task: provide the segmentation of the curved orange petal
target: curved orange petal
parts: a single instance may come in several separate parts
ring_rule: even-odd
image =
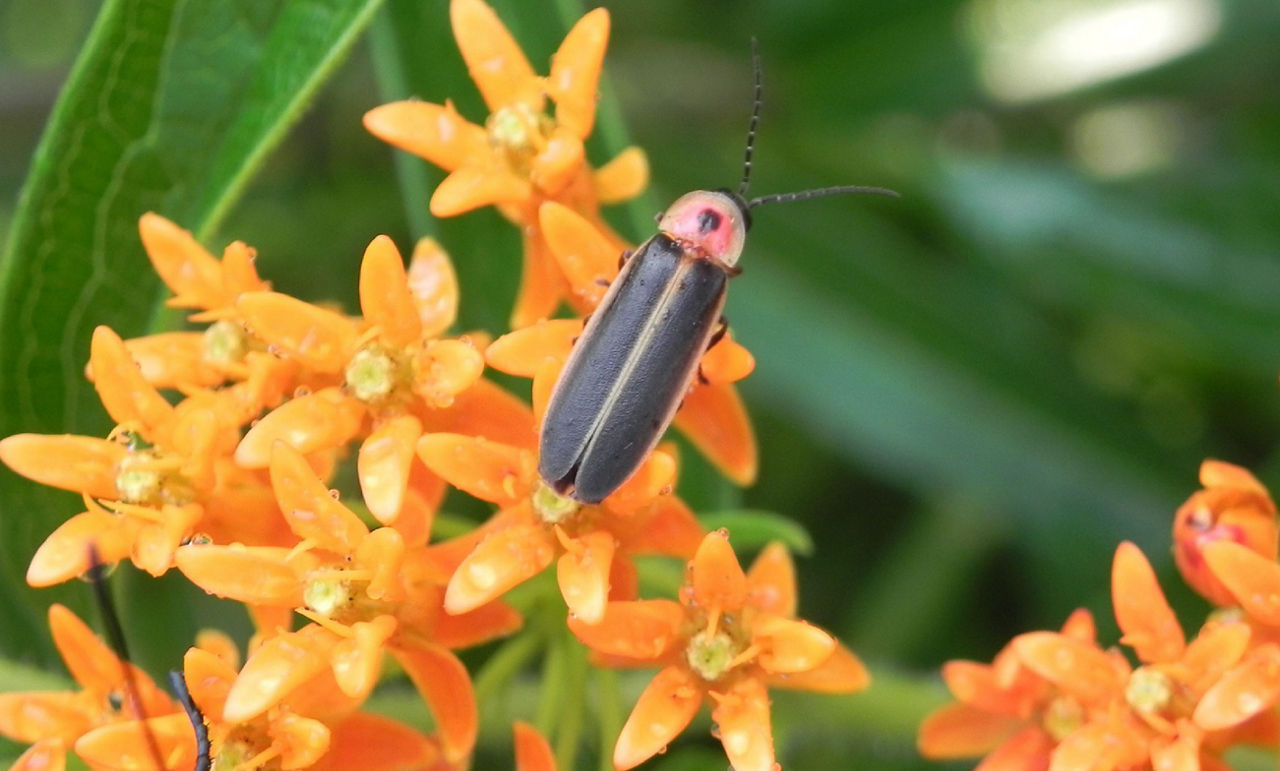
[[[198,648],[191,648],[183,655],[183,678],[194,703],[204,715],[216,718],[222,715],[227,695],[237,675],[238,661],[229,661],[212,652]]]
[[[417,442],[422,433],[421,422],[411,415],[402,415],[382,423],[363,441],[358,454],[357,473],[364,502],[374,517],[384,524],[390,524],[396,520],[404,503]]]
[[[446,587],[445,608],[449,613],[457,614],[474,609],[496,598],[511,588],[539,573],[549,565],[555,556],[556,548],[555,540],[545,527],[534,525],[515,525],[487,536],[462,562]]]
[[[552,196],[561,194],[578,174],[585,164],[585,150],[582,140],[566,127],[557,126],[547,138],[545,145],[533,160],[529,173],[529,180],[545,195]]]
[[[1121,642],[1133,648],[1140,660],[1147,663],[1176,661],[1185,651],[1185,639],[1182,628],[1165,598],[1150,564],[1137,546],[1127,540],[1118,546],[1113,561],[1111,593],[1117,621],[1123,634]]]
[[[1199,472],[1199,480],[1205,488],[1220,487],[1226,487],[1242,489],[1269,498],[1269,493],[1265,486],[1250,472],[1245,468],[1229,463],[1206,458],[1202,463]]]
[[[256,251],[242,242],[237,241],[228,244],[224,250],[220,266],[221,284],[224,293],[223,302],[231,302],[242,292],[269,290],[269,283],[261,280],[255,267]]]
[[[762,648],[756,662],[769,674],[787,674],[810,671],[817,668],[833,655],[838,643],[829,633],[806,622],[762,613],[756,617],[751,629],[753,642]]]
[[[674,424],[719,470],[738,485],[750,485],[756,477],[758,465],[757,448],[753,430],[744,406],[735,388],[728,384],[695,386],[686,396],[683,405],[675,417]]]
[[[514,734],[516,762],[516,771],[556,771],[556,765],[555,758],[547,741],[533,726],[522,721],[516,721],[513,726]]]
[[[17,473],[40,484],[83,493],[95,498],[114,499],[121,497],[115,482],[119,464],[129,452],[121,443],[94,437],[74,435],[50,435],[25,433],[10,436],[0,439],[0,460]]]
[[[1096,626],[1092,615],[1087,609],[1079,608],[1071,613],[1061,628],[1061,633],[1066,636],[1087,643],[1094,643],[1097,637]]]
[[[1056,743],[1041,727],[1032,725],[1022,730],[992,752],[976,767],[974,771],[1026,771],[1031,768],[1040,771],[1047,769],[1051,753]]]
[[[174,408],[145,379],[120,337],[107,326],[98,326],[93,333],[91,343],[90,366],[94,374],[94,385],[105,409],[117,424],[138,424],[152,430],[164,423],[172,414]]]
[[[835,649],[824,663],[811,670],[771,676],[767,680],[770,686],[793,690],[803,690],[821,693],[840,694],[852,693],[863,690],[871,684],[871,676],[863,663],[852,651],[837,642]]]
[[[462,118],[449,102],[443,106],[419,101],[401,101],[379,106],[365,113],[363,120],[366,130],[389,144],[415,154],[448,171],[453,171],[467,163],[473,163],[489,155],[487,137],[484,129]]]
[[[524,223],[522,238],[524,255],[520,283],[510,321],[512,329],[522,328],[552,315],[563,292],[565,282],[537,223]]]
[[[537,435],[532,413],[524,402],[492,382],[483,378],[474,382],[469,388],[458,395],[449,407],[430,411],[421,416],[426,432],[450,432],[485,437],[491,440],[532,450],[536,445]]]
[[[343,693],[357,700],[363,700],[369,694],[376,683],[381,666],[384,646],[397,627],[396,618],[382,614],[367,622],[356,622],[350,626],[351,636],[335,645],[331,654],[331,665],[336,683]]]
[[[291,608],[304,606],[303,583],[297,570],[285,561],[291,550],[278,547],[250,547],[203,544],[182,546],[175,551],[175,564],[188,579],[211,594],[255,605],[266,605]]]
[[[751,353],[733,339],[729,331],[703,355],[699,365],[700,374],[709,382],[715,384],[733,383],[745,378],[754,370],[755,360]]]
[[[293,531],[301,538],[308,540],[329,551],[339,554],[352,554],[368,533],[368,529],[357,515],[333,497],[328,487],[317,477],[304,456],[284,441],[274,442],[270,465],[270,479],[280,510]]]
[[[1150,757],[1152,768],[1162,771],[1201,771],[1200,754],[1200,737],[1181,733],[1171,740],[1158,739],[1152,742]]]
[[[450,649],[463,649],[504,637],[520,629],[523,620],[520,614],[504,602],[494,600],[471,611],[459,614],[440,613],[436,615],[431,626],[432,638],[438,644]]]
[[[598,201],[602,204],[609,204],[629,200],[640,194],[648,184],[649,170],[647,158],[643,150],[638,147],[632,146],[625,149],[594,172],[593,179]]]
[[[1236,666],[1227,671],[1201,698],[1193,714],[1194,723],[1206,730],[1221,730],[1237,725],[1275,705],[1280,698],[1280,648],[1272,643],[1255,648]]]
[[[659,496],[670,493],[674,487],[677,470],[675,457],[659,449],[651,453],[634,473],[613,493],[602,502],[604,506],[615,512],[629,515],[654,502]]]
[[[724,531],[712,531],[705,536],[689,566],[690,583],[693,601],[702,607],[719,609],[729,613],[743,607],[747,593],[746,577]]]
[[[154,771],[158,761],[164,769],[183,771],[194,767],[196,758],[196,744],[191,722],[185,712],[152,717],[144,722],[131,721],[114,723],[98,727],[79,738],[74,745],[75,752],[92,768],[116,771]]]
[[[1118,675],[1108,655],[1096,647],[1053,632],[1033,632],[1018,636],[1011,643],[1024,664],[1063,690],[1087,701],[1103,700],[1118,693],[1121,686]]]
[[[565,364],[564,360],[546,359],[534,375],[531,390],[531,398],[535,425],[540,426],[543,420],[548,403]]]
[[[67,608],[55,603],[49,607],[48,618],[52,640],[73,678],[87,690],[101,696],[124,691],[125,684],[130,678],[137,691],[138,705],[131,695],[126,703],[133,705],[121,708],[121,713],[134,717],[138,714],[157,715],[172,711],[176,708],[168,695],[156,685],[149,675],[135,665],[121,660],[114,650],[97,637],[89,627]]]
[[[436,240],[425,236],[415,244],[406,276],[407,284],[417,311],[423,338],[432,338],[444,333],[456,320],[459,293],[456,275],[449,256]]]
[[[143,379],[155,387],[161,389],[170,388],[215,387],[226,379],[224,373],[207,365],[205,359],[205,332],[166,332],[125,340],[125,347],[140,369]]]
[[[763,684],[755,678],[745,678],[738,681],[726,692],[711,692],[716,704],[712,712],[712,718],[717,726],[719,737],[734,771],[774,771],[775,763],[770,717],[768,694]]]
[[[540,110],[542,84],[516,42],[491,8],[480,0],[453,0],[450,7],[450,18],[455,37],[470,74],[491,112],[517,102]]]
[[[469,755],[474,747],[478,731],[478,709],[470,677],[464,665],[450,651],[438,646],[416,646],[411,648],[403,647],[392,649],[392,654],[404,669],[428,705],[435,720],[446,758],[453,762],[457,762]]]
[[[431,408],[441,408],[450,406],[459,394],[471,387],[482,375],[484,364],[483,356],[469,338],[457,339],[436,339],[415,350],[412,361],[412,390]]]
[[[242,293],[236,300],[236,307],[250,331],[283,354],[321,372],[340,373],[351,355],[359,333],[354,322],[344,315],[277,292],[258,291]]]
[[[568,355],[574,340],[582,333],[583,325],[581,319],[555,319],[539,321],[501,336],[488,346],[485,352],[486,363],[504,373],[521,377],[532,378],[547,359],[564,360]]]
[[[387,717],[365,712],[357,712],[343,719],[331,727],[329,751],[309,767],[312,771],[345,771],[356,768],[372,771],[397,771],[401,769],[436,769],[443,764],[439,742],[409,726]]]
[[[336,641],[329,632],[318,633],[306,631],[317,627],[306,627],[298,632],[281,634],[265,639],[248,659],[227,694],[222,717],[227,722],[243,722],[258,716],[277,704],[292,692],[329,668],[329,655]]]
[[[1227,587],[1248,615],[1264,624],[1271,626],[1280,625],[1280,564],[1257,553],[1245,546],[1231,541],[1219,541],[1205,545],[1203,555],[1213,575]]]
[[[551,71],[546,83],[547,94],[556,102],[556,122],[570,130],[580,139],[585,139],[590,135],[594,122],[597,98],[597,86],[610,33],[610,18],[607,9],[597,8],[582,17],[567,34],[551,60]]]
[[[236,464],[247,469],[265,468],[269,466],[275,441],[282,441],[305,455],[342,446],[359,432],[366,410],[365,406],[357,400],[347,397],[339,388],[326,388],[319,391],[294,398],[274,409],[257,422],[247,431],[233,453]]]
[[[662,659],[677,648],[683,641],[681,630],[685,620],[685,610],[676,602],[668,600],[609,601],[599,622],[591,624],[570,615],[568,621],[569,629],[587,646],[600,653],[619,656],[634,660],[655,661]]]
[[[131,517],[120,517],[99,509],[94,509],[73,516],[52,532],[34,553],[25,577],[29,585],[39,588],[53,585],[83,574],[90,566],[90,543],[96,548],[99,562],[110,565],[130,556],[139,526],[138,520]]]
[[[62,740],[54,738],[41,740],[30,747],[15,760],[9,771],[65,771],[66,765],[66,746]]]
[[[178,506],[165,504],[160,512],[161,521],[144,523],[137,531],[131,556],[133,564],[154,576],[162,576],[173,564],[174,552],[194,531],[203,514],[201,507],[197,503]]]
[[[86,709],[85,701],[79,693],[63,692],[15,692],[11,693],[0,693],[0,734],[11,740],[24,743],[37,742],[48,739],[69,744],[93,726],[95,716],[92,709]]]
[[[610,589],[609,580],[616,544],[611,532],[596,530],[572,540],[574,548],[566,551],[557,562],[557,579],[562,595],[570,613],[577,616],[585,624],[595,624],[603,617]]]
[[[331,741],[330,730],[323,722],[294,713],[286,712],[271,720],[269,731],[272,742],[272,748],[280,752],[281,767],[289,769],[308,768],[327,752]]]
[[[594,309],[600,302],[619,270],[619,255],[611,241],[602,234],[597,226],[569,207],[554,201],[547,201],[539,207],[539,221],[550,251],[568,282],[572,293],[586,308]]]
[[[508,506],[527,496],[534,473],[532,456],[528,451],[482,438],[446,433],[423,434],[417,445],[417,452],[426,467],[454,486],[477,498],[504,506]]]
[[[642,763],[663,750],[688,726],[702,703],[702,693],[693,675],[683,668],[673,666],[662,669],[643,692],[619,735],[612,758],[618,771],[625,771]]]
[[[429,208],[432,214],[438,217],[449,217],[456,216],[486,205],[524,202],[531,196],[533,191],[530,182],[500,167],[464,166],[453,171],[438,185],[429,202]]]
[[[1049,767],[1050,771],[1072,771],[1087,769],[1125,769],[1142,767],[1150,757],[1145,737],[1122,726],[1114,727],[1105,723],[1089,723],[1073,731],[1061,740],[1051,753]]]
[[[139,219],[139,231],[144,248],[158,275],[175,295],[170,304],[181,307],[211,307],[221,301],[216,292],[222,287],[221,269],[217,260],[195,240],[191,233],[158,214],[149,211]]]
[[[1206,625],[1197,636],[1189,642],[1181,661],[1186,683],[1194,693],[1204,693],[1225,671],[1239,662],[1248,649],[1252,634],[1249,623],[1224,623],[1216,625]]]
[[[706,533],[690,508],[674,495],[663,495],[656,499],[646,513],[637,513],[614,523],[612,527],[618,532],[624,548],[627,552],[648,552],[673,555],[690,560],[696,552]]]
[[[422,328],[414,298],[409,288],[406,270],[401,256],[393,241],[388,236],[378,235],[367,247],[362,260],[359,277],[359,290],[360,304],[365,320],[380,331],[382,339],[392,346],[402,347],[419,338]]]
[[[796,581],[794,563],[787,548],[781,542],[770,542],[759,554],[747,572],[748,604],[785,618],[795,618],[797,603]]]
[[[382,527],[371,532],[361,543],[355,552],[355,564],[371,572],[366,591],[369,597],[375,600],[400,600],[405,592],[399,581],[404,564],[406,547],[404,539],[396,528]]]
[[[942,707],[929,714],[921,723],[917,737],[917,747],[920,754],[928,758],[938,760],[977,757],[991,751],[1009,739],[1023,726],[1025,721],[1012,716],[996,714],[961,703],[953,703]]]

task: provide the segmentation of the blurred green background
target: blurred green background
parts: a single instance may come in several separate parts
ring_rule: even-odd
[[[750,37],[759,38],[766,92],[752,185],[756,195],[843,183],[895,187],[903,199],[837,198],[760,209],[728,301],[735,336],[756,354],[758,369],[742,386],[760,436],[759,483],[738,494],[688,454],[683,492],[704,511],[741,507],[779,512],[804,525],[816,546],[799,560],[802,616],[832,630],[872,664],[880,683],[859,697],[779,696],[780,758],[787,767],[938,768],[916,758],[911,736],[922,711],[944,700],[936,669],[947,658],[989,659],[1014,633],[1057,626],[1077,606],[1098,616],[1104,642],[1115,642],[1108,587],[1111,555],[1120,539],[1135,540],[1154,563],[1186,626],[1194,629],[1206,609],[1171,570],[1169,529],[1174,508],[1196,488],[1199,460],[1211,456],[1249,466],[1268,484],[1280,482],[1278,373],[1280,270],[1280,6],[1272,0],[779,0],[615,3],[600,126],[588,152],[597,165],[630,140],[649,152],[653,182],[646,198],[609,215],[631,239],[647,237],[654,213],[687,189],[736,185],[751,94]],[[217,198],[184,188],[187,158],[165,157],[163,140],[148,145],[153,171],[102,176],[103,189],[134,184],[148,189],[139,201],[201,233],[214,252],[235,238],[259,248],[259,271],[282,291],[353,302],[358,258],[373,235],[388,232],[405,251],[428,228],[440,236],[456,261],[464,293],[460,328],[503,331],[519,267],[516,234],[490,211],[434,224],[423,210],[440,173],[391,150],[362,131],[361,113],[388,98],[452,99],[470,120],[486,115],[450,38],[443,0],[391,0],[353,5],[349,57],[336,45],[332,70],[315,77],[299,122],[279,139],[265,138],[263,166],[225,186]],[[77,202],[77,222],[46,221],[56,245],[35,226],[13,237],[16,201],[43,126],[100,6],[86,0],[5,0],[0,7],[0,228],[9,244],[0,321],[2,432],[103,432],[109,427],[77,377],[94,323],[112,323],[126,336],[146,329],[155,300],[129,206]],[[74,496],[48,494],[2,470],[0,507],[7,628],[0,628],[0,649],[22,663],[53,666],[39,610],[53,598],[87,607],[83,586],[35,592],[19,584],[32,548],[79,505]],[[218,141],[219,77],[255,79],[256,59],[212,33],[206,50],[184,47],[188,71],[168,126],[180,135],[187,120]],[[171,667],[200,615],[184,597],[125,576],[124,600],[146,596],[150,613],[125,612],[149,666]],[[494,2],[539,72],[580,8],[573,3]],[[221,3],[269,58],[285,29],[278,20],[308,2]],[[653,766],[672,770],[724,765],[709,739],[696,733]],[[199,22],[200,2],[181,5],[171,29]],[[44,311],[45,297],[69,296],[65,311]],[[95,145],[66,142],[91,166]],[[145,24],[148,3],[125,5]],[[253,115],[226,130],[250,132]],[[77,252],[77,232],[95,251]]]

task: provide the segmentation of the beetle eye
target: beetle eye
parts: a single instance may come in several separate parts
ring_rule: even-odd
[[[721,215],[713,209],[707,208],[700,211],[697,218],[699,229],[701,233],[705,234],[713,232],[718,229],[721,223]]]

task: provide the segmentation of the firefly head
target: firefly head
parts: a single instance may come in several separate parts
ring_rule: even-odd
[[[688,193],[676,200],[659,218],[658,227],[661,232],[730,269],[735,267],[744,246],[746,231],[751,222],[746,202],[728,190],[710,191],[699,190]]]

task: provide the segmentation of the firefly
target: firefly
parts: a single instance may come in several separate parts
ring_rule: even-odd
[[[680,197],[658,217],[657,232],[630,254],[577,340],[549,397],[540,433],[538,472],[544,483],[559,494],[583,503],[598,503],[621,486],[645,460],[672,421],[695,377],[702,354],[726,332],[722,316],[728,280],[741,272],[738,263],[751,222],[751,211],[761,205],[845,194],[870,194],[897,197],[897,192],[878,187],[840,186],[747,198],[755,138],[762,102],[761,61],[753,43],[754,99],[747,135],[742,179],[737,190],[696,190]]]

